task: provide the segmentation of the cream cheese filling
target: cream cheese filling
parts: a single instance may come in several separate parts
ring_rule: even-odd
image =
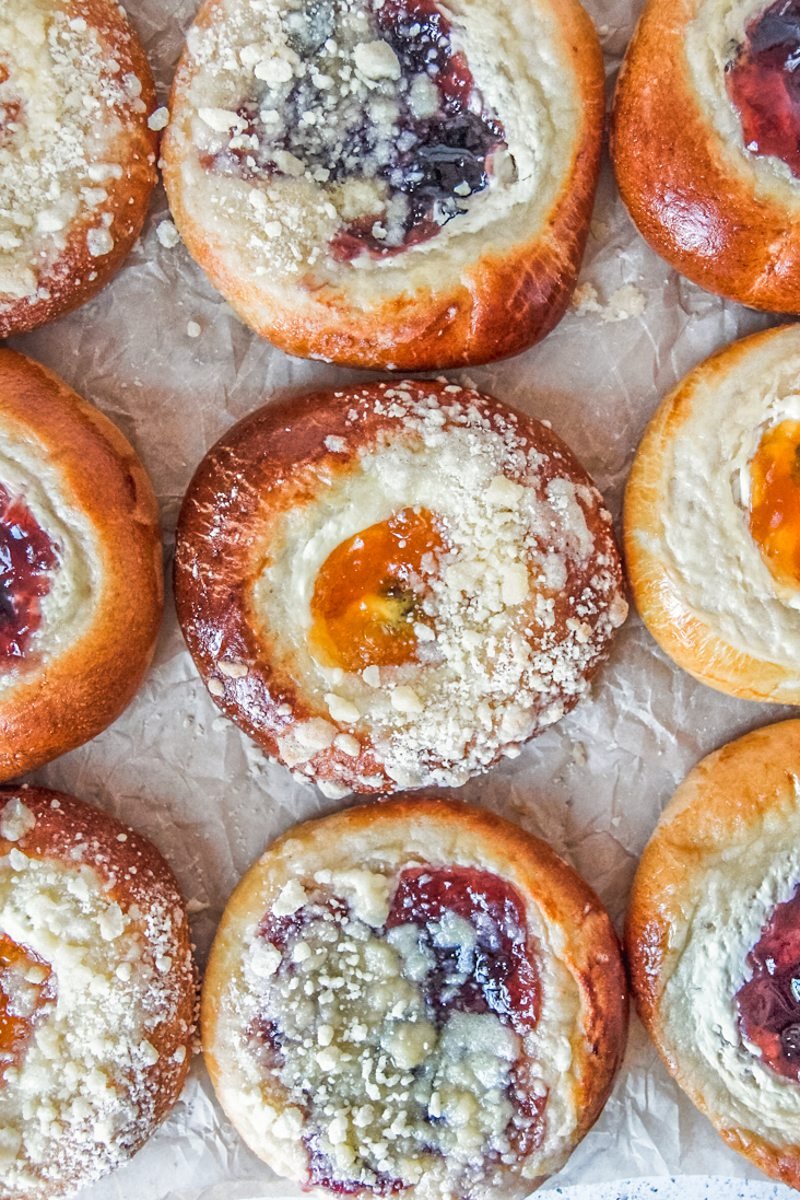
[[[49,576],[50,589],[40,602],[41,622],[31,641],[29,653],[45,659],[56,656],[82,636],[90,624],[103,583],[96,532],[83,513],[65,493],[57,467],[51,464],[34,443],[7,436],[0,441],[0,483],[12,499],[20,496],[33,517],[55,547],[58,563]],[[20,679],[18,666],[10,663],[5,671],[0,667],[0,691],[16,684]]]
[[[760,1060],[760,1050],[746,1042],[739,1028],[736,994],[752,973],[746,961],[776,906],[792,898],[800,881],[800,851],[796,847],[800,826],[796,809],[789,829],[767,818],[748,843],[718,857],[703,876],[702,890],[696,896],[687,927],[676,930],[674,944],[677,959],[658,1007],[668,1045],[693,1086],[725,1126],[740,1126],[772,1141],[796,1145],[800,1118],[800,1083],[781,1076]]]

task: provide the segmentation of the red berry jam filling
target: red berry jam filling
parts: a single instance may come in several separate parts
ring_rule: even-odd
[[[757,943],[746,959],[753,976],[738,992],[736,998],[740,1027],[744,1036],[759,1048],[763,1061],[782,1077],[800,1080],[800,886],[791,899],[776,906]]]
[[[345,63],[346,79],[341,76],[341,22],[354,8],[352,0],[318,0],[290,26],[289,45],[302,62],[301,72],[284,97],[269,90],[237,108],[241,123],[228,148],[204,163],[219,171],[248,179],[304,173],[329,189],[354,178],[378,182],[383,198],[376,210],[345,223],[331,241],[331,253],[337,261],[350,261],[365,252],[374,257],[390,256],[435,236],[445,224],[467,211],[467,200],[489,186],[495,152],[506,144],[503,126],[496,114],[485,107],[463,52],[453,48],[451,25],[434,0],[370,0],[367,42],[381,42],[392,49],[400,76],[372,82],[365,96],[353,91],[348,82],[357,70],[358,58]]]
[[[0,485],[0,660],[21,659],[26,654],[33,636],[41,626],[40,600],[50,591],[52,573],[58,565],[58,558],[54,544],[38,523],[20,497],[12,498],[7,490]]]
[[[346,1195],[367,1189],[380,1196],[403,1191],[411,1182],[399,1177],[398,1162],[430,1154],[454,1169],[441,1133],[454,1118],[446,1097],[455,1085],[467,1110],[450,1130],[484,1099],[481,1088],[488,1071],[486,1105],[501,1111],[498,1136],[478,1137],[457,1187],[467,1196],[487,1165],[519,1160],[541,1140],[546,1094],[531,1097],[519,1040],[537,1024],[540,1008],[540,981],[527,935],[523,900],[512,887],[491,873],[469,868],[411,868],[401,873],[380,926],[322,885],[306,893],[307,901],[286,916],[268,912],[259,929],[255,976],[266,980],[263,1006],[248,1028],[250,1050],[266,1073],[275,1074],[305,1116],[303,1139],[308,1155],[308,1185]],[[348,1138],[347,1121],[353,1112],[359,1150],[347,1171],[334,1161],[335,1148]],[[392,1137],[408,1139],[392,1158]],[[350,1074],[336,1075],[343,1060]],[[310,1080],[307,1063],[320,1075]],[[474,1030],[482,1046],[469,1042]]]
[[[753,154],[774,156],[786,163],[794,175],[800,176],[800,0],[777,0],[748,24],[744,43],[738,49],[736,56],[727,67],[726,78],[728,93],[739,113],[745,145]]]

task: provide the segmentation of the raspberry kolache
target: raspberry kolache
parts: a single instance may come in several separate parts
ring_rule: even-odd
[[[151,660],[163,605],[163,571],[157,506],[147,474],[124,436],[96,409],[76,395],[52,373],[21,355],[0,350],[0,779],[10,779],[88,741],[118,717],[137,691]]]
[[[800,639],[796,617],[800,606],[800,401],[796,384],[800,367],[800,329],[788,326],[739,340],[695,368],[662,404],[645,433],[632,468],[625,499],[625,545],[628,570],[635,601],[649,631],[678,664],[712,687],[748,699],[800,704]]]
[[[175,578],[178,613],[187,643],[216,703],[268,752],[334,797],[353,791],[378,793],[429,785],[458,786],[558,719],[582,697],[627,612],[610,518],[592,482],[565,446],[544,425],[490,398],[452,384],[406,381],[278,401],[255,412],[223,437],[200,465],[184,502],[178,529]]]
[[[639,1012],[671,1074],[703,1113],[708,1116],[727,1143],[772,1176],[800,1188],[800,806],[797,783],[800,760],[800,722],[792,720],[755,731],[705,758],[690,774],[667,807],[641,860],[632,891],[627,927],[627,943],[632,983]]]
[[[125,826],[69,796],[39,788],[0,791],[0,1194],[7,1200],[48,1200],[72,1194],[120,1165],[142,1146],[168,1113],[180,1093],[189,1065],[195,1003],[195,980],[185,908],[170,870],[154,846]]]
[[[120,266],[141,231],[155,179],[156,136],[147,126],[156,102],[153,83],[143,50],[120,5],[110,0],[4,0],[0,8],[0,338],[34,328],[82,304],[103,287]]]
[[[202,1023],[204,1055],[220,1102],[247,1144],[281,1175],[318,1194],[442,1198],[522,1197],[561,1165],[601,1112],[624,1050],[627,1022],[626,987],[619,949],[609,919],[591,890],[546,844],[491,814],[438,800],[412,798],[365,806],[291,829],[249,870],[230,899],[214,943],[203,990]]]
[[[690,279],[713,292],[759,309],[789,313],[800,313],[800,91],[797,78],[800,59],[800,2],[796,0],[648,0],[621,69],[612,122],[612,153],[621,194],[640,232],[659,254]]]
[[[414,370],[484,362],[521,352],[547,333],[562,316],[574,287],[586,237],[599,164],[604,108],[603,62],[594,28],[577,0],[527,0],[515,5],[466,0],[447,5],[425,0],[205,0],[192,29],[173,86],[170,124],[164,141],[165,179],[174,219],[192,255],[246,323],[289,353],[351,365]]]

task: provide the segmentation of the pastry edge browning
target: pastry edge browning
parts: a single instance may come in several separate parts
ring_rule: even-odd
[[[750,351],[780,335],[789,327],[783,325],[743,338],[720,350],[694,368],[662,402],[647,427],[635,457],[625,491],[623,537],[627,573],[636,607],[647,629],[662,649],[680,666],[699,681],[722,692],[750,700],[800,704],[800,663],[796,670],[739,651],[718,634],[684,601],[671,578],[663,556],[651,547],[662,539],[663,494],[669,482],[666,470],[666,453],[675,434],[692,415],[696,390],[713,387],[716,380],[725,378]]]
[[[47,298],[22,298],[0,308],[0,339],[30,331],[80,307],[105,287],[121,268],[143,228],[153,190],[157,181],[156,156],[159,136],[148,128],[148,120],[156,106],[155,86],[144,50],[135,31],[120,6],[111,0],[70,0],[77,13],[109,43],[120,66],[120,73],[134,74],[143,86],[139,98],[145,107],[141,114],[127,113],[128,125],[115,142],[114,157],[124,167],[121,178],[104,183],[110,197],[84,222],[75,222],[66,246],[52,268],[42,274],[39,284],[49,292]],[[108,230],[114,241],[113,250],[99,258],[91,256],[86,245],[86,233],[102,213],[111,213],[113,218]]]
[[[576,283],[585,247],[600,165],[605,100],[602,53],[593,24],[577,0],[568,0],[557,8],[562,42],[574,68],[576,85],[581,92],[581,125],[561,191],[535,235],[499,253],[488,248],[453,287],[440,291],[405,292],[365,310],[350,303],[345,292],[332,287],[323,313],[318,297],[303,305],[272,297],[230,270],[210,246],[201,226],[191,218],[184,203],[178,135],[167,133],[164,143],[164,177],[173,218],[191,255],[246,324],[288,353],[353,367],[407,371],[450,368],[485,363],[518,354],[546,336],[564,315]],[[169,107],[174,111],[191,78],[185,52],[174,81]],[[198,24],[206,27],[219,0],[210,0],[199,13]]]
[[[148,475],[125,437],[101,412],[75,394],[56,375],[31,360],[9,350],[0,350],[0,425],[6,422],[19,429],[52,460],[66,488],[92,524],[101,558],[102,585],[97,608],[81,638],[47,661],[43,670],[34,663],[0,698],[0,779],[5,780],[32,769],[90,740],[115,720],[135,696],[151,662],[163,607],[164,592],[162,555],[157,504]]]
[[[350,837],[360,835],[377,850],[383,833],[396,844],[411,829],[430,824],[452,848],[452,861],[458,861],[458,837],[462,829],[487,857],[482,868],[508,879],[522,894],[526,903],[538,907],[549,921],[566,933],[561,957],[580,994],[582,1028],[572,1038],[573,1062],[581,1062],[573,1088],[578,1121],[570,1144],[570,1153],[595,1122],[609,1097],[624,1051],[627,1037],[628,996],[619,943],[609,918],[592,889],[544,842],[493,813],[434,797],[398,797],[386,802],[368,803],[298,825],[276,840],[246,873],[230,897],[214,941],[202,992],[201,1021],[204,1056],[218,1099],[235,1126],[237,1117],[225,1103],[223,1083],[227,1067],[216,1055],[217,1030],[225,987],[239,965],[240,949],[238,942],[247,923],[260,916],[273,898],[269,878],[270,865],[278,858],[277,885],[281,884],[279,854],[288,842],[310,850],[319,835],[328,845],[337,831]],[[267,1147],[249,1144],[256,1154],[280,1171],[282,1146],[272,1143]],[[366,1200],[375,1193],[366,1188],[355,1195]],[[544,1175],[529,1182],[534,1189],[545,1181]],[[311,1195],[329,1196],[325,1189],[312,1189]]]
[[[800,313],[800,210],[775,196],[759,198],[745,163],[738,164],[734,149],[723,141],[701,106],[701,100],[691,80],[685,50],[685,29],[697,11],[697,0],[648,0],[623,63],[614,99],[611,128],[611,152],[621,196],[642,236],[668,264],[705,289],[751,307],[778,313]]]
[[[625,942],[632,992],[637,1012],[667,1069],[694,1104],[710,1120],[726,1143],[772,1177],[800,1189],[800,1144],[777,1146],[750,1130],[727,1124],[703,1099],[671,1052],[659,1009],[677,951],[670,939],[675,922],[691,920],[692,892],[702,885],[704,855],[724,850],[731,842],[747,843],[750,828],[766,816],[790,787],[793,798],[799,781],[792,764],[800,764],[800,719],[792,719],[752,731],[706,756],[693,768],[667,805],[643,853],[634,880],[626,921]]]

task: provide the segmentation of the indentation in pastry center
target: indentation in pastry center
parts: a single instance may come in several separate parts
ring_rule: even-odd
[[[260,927],[245,968],[260,991],[258,1016],[249,1030],[249,1046],[265,1072],[275,1074],[289,1094],[289,1124],[302,1113],[301,1126],[294,1131],[308,1148],[308,1183],[346,1194],[365,1186],[382,1195],[416,1183],[435,1161],[443,1161],[453,1191],[466,1196],[488,1166],[516,1163],[541,1139],[548,1089],[532,1087],[521,1041],[540,1019],[540,981],[526,929],[524,902],[512,886],[490,872],[456,866],[407,868],[395,879],[365,869],[319,873],[304,887],[295,880],[285,887]]]
[[[55,998],[55,981],[50,966],[30,950],[18,945],[7,935],[0,933],[0,1090],[8,1070],[19,1065],[36,1026],[43,1018]]]
[[[335,259],[347,262],[364,252],[380,258],[434,237],[446,223],[467,211],[467,201],[490,184],[496,151],[506,146],[503,126],[497,114],[485,106],[463,51],[453,47],[451,25],[434,0],[312,0],[287,16],[288,55],[256,64],[255,75],[264,84],[258,95],[246,97],[230,118],[231,137],[226,148],[205,164],[246,179],[305,176],[324,189],[342,221],[329,246]]]
[[[768,568],[776,579],[793,587],[800,585],[800,421],[786,420],[766,432],[750,464],[751,492],[750,531]]]
[[[0,483],[0,664],[5,660],[21,659],[28,651],[31,640],[41,625],[41,601],[50,591],[52,574],[60,564],[56,546],[34,517],[21,497],[13,497]]]
[[[796,176],[800,176],[800,0],[777,0],[748,24],[744,41],[726,70],[726,83],[729,96],[739,112],[745,146],[753,154],[774,156],[782,160]]]
[[[407,508],[387,520],[371,526],[343,542],[329,555],[318,572],[311,602],[311,652],[324,665],[357,672],[369,666],[399,665],[415,659],[420,634],[429,629],[434,637],[431,621],[422,607],[438,571],[439,558],[447,546],[441,522],[430,510]]]
[[[791,898],[776,906],[747,960],[753,974],[736,995],[739,1024],[743,1035],[760,1050],[761,1059],[774,1071],[785,1078],[800,1080],[800,887]]]

